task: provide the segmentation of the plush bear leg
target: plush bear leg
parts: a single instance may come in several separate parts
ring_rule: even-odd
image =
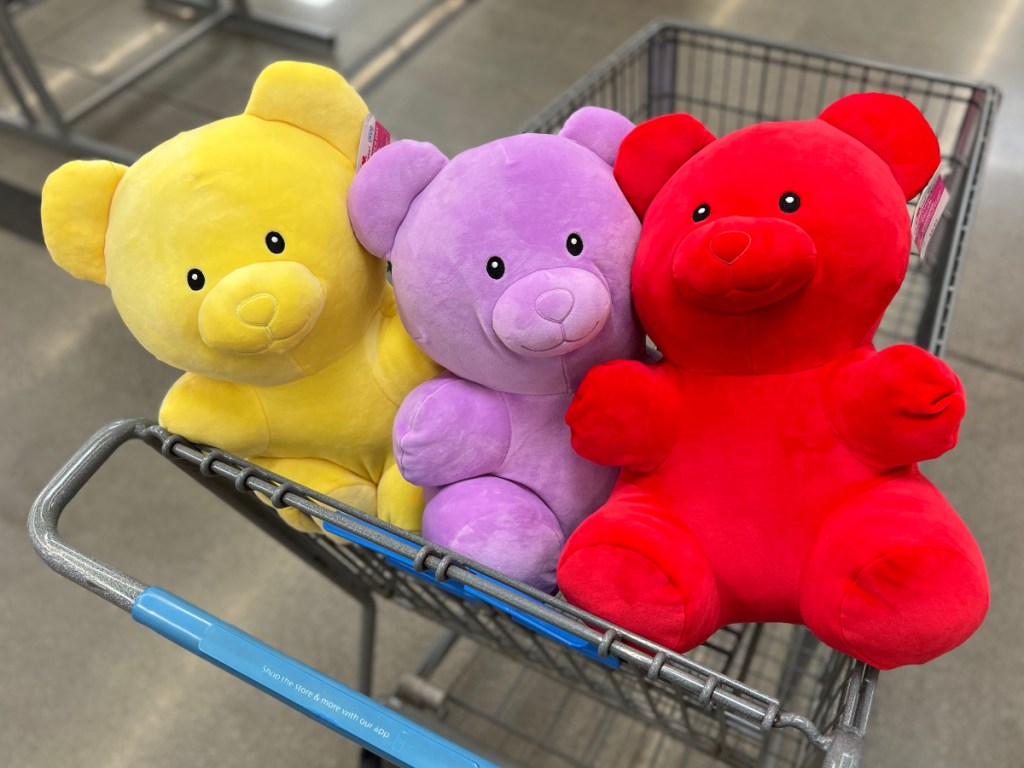
[[[417,534],[421,532],[424,501],[422,489],[408,482],[401,474],[397,465],[393,461],[385,467],[378,485],[377,496],[377,514],[380,519]]]
[[[370,515],[377,515],[377,487],[365,478],[331,461],[313,458],[285,458],[257,457],[250,460],[266,469],[333,498]],[[295,509],[286,507],[278,511],[282,518],[291,526],[306,532],[321,532],[318,522]]]
[[[700,543],[687,527],[667,520],[670,514],[654,499],[634,489],[614,493],[611,501],[584,521],[570,538],[560,559],[558,570],[559,587],[569,602],[673,650],[688,651],[707,639],[719,627],[720,597],[710,563]]]
[[[423,518],[423,536],[513,578],[545,591],[554,592],[556,563],[564,538],[560,525],[551,510],[539,497],[518,484],[491,475],[467,480],[443,487],[427,502]]]
[[[923,663],[950,650],[966,640],[981,623],[989,602],[987,575],[979,549],[959,517],[935,487],[919,475],[890,480],[839,506],[825,521],[803,570],[800,601],[803,620],[818,637],[834,648],[882,669]]]

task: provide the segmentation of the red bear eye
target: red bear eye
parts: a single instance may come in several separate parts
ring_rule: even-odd
[[[710,206],[706,203],[702,203],[693,211],[692,218],[694,222],[699,222],[708,218],[710,214]]]
[[[780,210],[786,213],[792,213],[799,209],[801,202],[799,196],[793,192],[786,192],[779,198],[779,206]]]

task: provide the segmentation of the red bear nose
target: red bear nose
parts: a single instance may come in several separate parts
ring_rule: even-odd
[[[722,262],[729,264],[733,262],[747,250],[751,243],[750,235],[741,231],[728,231],[716,234],[710,241],[709,247],[713,255]]]

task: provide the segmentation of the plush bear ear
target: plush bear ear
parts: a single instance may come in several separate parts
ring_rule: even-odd
[[[372,155],[366,164],[357,173],[349,190],[348,203],[349,218],[357,238],[370,253],[382,258],[389,258],[396,234],[414,200],[429,184],[449,161],[432,143],[402,140],[384,147]]]
[[[265,68],[255,82],[245,113],[268,120],[281,121],[298,127],[324,139],[336,148],[355,165],[362,127],[369,110],[363,100],[341,75],[329,68],[307,63],[280,61]]]
[[[687,114],[673,114],[654,118],[641,124],[628,134],[621,144],[614,168],[615,177],[637,215],[642,219],[648,207],[658,192],[684,163],[715,138],[699,121]]]
[[[114,162],[96,160],[88,161],[77,160],[65,164],[49,175],[43,187],[41,199],[41,217],[44,241],[54,261],[62,268],[77,278],[104,284],[106,277],[104,247],[112,198],[127,168]]]
[[[558,135],[591,150],[609,165],[614,165],[619,148],[624,138],[634,127],[632,122],[615,111],[597,107],[583,107],[570,115]]]
[[[862,93],[843,97],[825,109],[819,118],[860,141],[881,157],[891,169],[907,200],[911,199],[923,189],[938,168],[941,158],[937,137],[922,113],[908,100],[895,95],[875,93]]]

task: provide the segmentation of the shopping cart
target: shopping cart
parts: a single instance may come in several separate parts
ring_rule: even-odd
[[[737,625],[726,627],[689,655],[678,654],[409,534],[212,447],[198,446],[143,420],[126,420],[105,426],[62,468],[34,504],[29,521],[30,537],[42,557],[57,571],[126,610],[139,621],[398,765],[449,766],[490,764],[442,735],[475,733],[474,749],[494,751],[502,764],[569,766],[678,764],[684,748],[734,766],[858,766],[878,671],[826,648],[803,628],[786,625]],[[808,117],[845,93],[874,90],[901,94],[917,104],[939,135],[950,202],[924,258],[918,258],[878,332],[879,345],[910,340],[939,355],[943,352],[985,149],[1000,94],[990,86],[663,21],[642,32],[528,126],[529,131],[554,131],[574,109],[589,103],[614,108],[637,121],[668,112],[690,111],[719,135],[752,122]],[[289,658],[168,593],[145,585],[64,543],[56,532],[61,511],[119,446],[134,439],[150,445],[356,599],[362,608],[359,693]],[[440,639],[420,664],[403,677],[385,707],[368,698],[373,655],[376,601],[388,599],[441,625]],[[333,536],[309,535],[290,529],[254,494],[319,518]],[[470,643],[473,653],[451,654],[454,645]]]

